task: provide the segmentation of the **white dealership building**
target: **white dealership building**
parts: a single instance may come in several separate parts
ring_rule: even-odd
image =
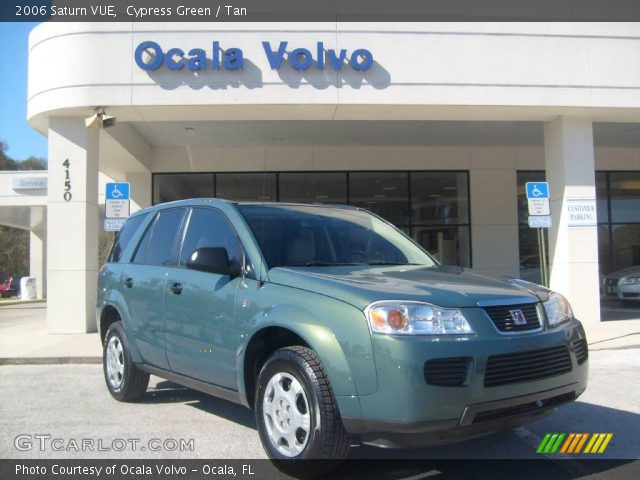
[[[48,137],[48,186],[28,182],[27,177],[43,177],[43,173],[0,174],[0,223],[31,230],[31,269],[48,301],[48,328],[51,333],[93,332],[100,235],[104,218],[104,182],[130,182],[133,211],[160,202],[196,196],[213,196],[239,200],[347,203],[367,207],[396,224],[444,262],[473,268],[480,274],[516,277],[538,272],[537,232],[527,226],[526,181],[549,181],[552,224],[548,236],[551,287],[568,297],[578,318],[586,322],[599,322],[599,287],[601,275],[640,262],[640,23],[321,23],[44,23],[32,30],[29,42],[28,118],[32,127]],[[85,121],[99,106],[117,122],[108,128],[86,128]],[[597,207],[597,216],[574,213]]]

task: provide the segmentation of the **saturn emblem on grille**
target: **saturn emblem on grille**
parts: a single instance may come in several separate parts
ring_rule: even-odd
[[[515,325],[525,325],[527,322],[526,318],[522,310],[518,309],[514,309],[509,311],[511,317]]]

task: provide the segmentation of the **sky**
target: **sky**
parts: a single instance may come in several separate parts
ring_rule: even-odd
[[[2,58],[0,62],[0,139],[9,145],[7,153],[12,159],[23,160],[31,156],[47,158],[47,138],[30,127],[27,121],[27,74],[28,52],[28,35],[30,31],[37,23],[0,23],[0,45],[2,52]]]

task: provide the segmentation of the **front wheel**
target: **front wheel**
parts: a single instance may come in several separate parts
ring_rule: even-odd
[[[305,466],[290,461],[313,459],[332,460],[340,460],[346,457],[350,443],[348,435],[344,429],[330,384],[319,359],[313,350],[299,346],[283,348],[275,352],[267,361],[259,374],[255,404],[256,421],[262,443],[269,457],[279,462],[278,466],[290,471]]]
[[[110,325],[105,336],[103,350],[103,369],[106,383],[110,393],[115,399],[125,402],[137,400],[146,391],[150,375],[137,368],[131,357],[129,346],[123,325],[120,320]]]

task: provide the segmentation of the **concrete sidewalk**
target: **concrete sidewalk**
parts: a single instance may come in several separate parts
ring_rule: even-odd
[[[102,351],[100,339],[97,333],[86,334],[52,335],[48,334],[46,326],[46,302],[13,304],[8,306],[0,306],[0,364],[75,363],[97,363],[102,361]]]
[[[102,358],[102,347],[97,333],[85,334],[51,335],[46,332],[46,303],[19,304],[7,306],[0,306],[0,364],[44,364],[67,363],[100,363]],[[637,317],[585,325],[590,350],[614,350],[632,348],[640,348],[640,314]],[[608,314],[604,308],[603,313]]]

